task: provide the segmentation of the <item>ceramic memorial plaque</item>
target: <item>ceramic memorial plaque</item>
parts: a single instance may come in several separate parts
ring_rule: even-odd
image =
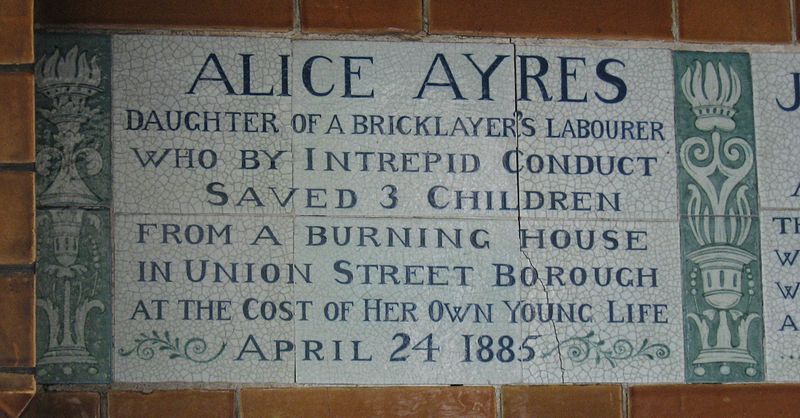
[[[38,37],[37,82],[37,375],[45,383],[215,382],[240,384],[476,384],[733,382],[792,381],[798,369],[795,261],[798,241],[797,171],[792,144],[800,93],[800,60],[792,54],[709,53],[638,46],[621,48],[501,39],[477,42],[360,41],[218,36],[46,34]]]

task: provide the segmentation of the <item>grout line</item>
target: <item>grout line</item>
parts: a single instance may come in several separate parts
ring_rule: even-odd
[[[621,388],[621,400],[622,418],[629,418],[629,413],[628,409],[629,404],[628,400],[629,394],[629,385],[623,384]]]
[[[293,21],[293,30],[296,35],[302,33],[302,26],[300,10],[301,10],[301,0],[294,0]]]
[[[678,0],[672,0],[672,33],[674,42],[678,42],[680,35],[678,3]]]
[[[34,273],[35,271],[35,267],[34,263],[29,265],[0,265],[0,274],[15,273],[25,273],[29,272]]]
[[[4,64],[0,66],[0,73],[9,72],[14,72],[33,73],[34,68],[34,64]]]
[[[242,412],[241,409],[241,388],[238,388],[234,390],[234,416],[238,418],[243,418]]]
[[[0,373],[23,374],[27,375],[30,374],[35,375],[36,371],[34,367],[0,367]]]
[[[430,23],[430,0],[421,0],[422,4],[422,30],[424,35],[429,35],[430,33],[429,27]]]
[[[106,418],[109,416],[108,407],[108,391],[103,391],[99,393],[100,397],[100,417],[102,418]]]
[[[114,209],[114,216],[129,217],[144,217],[155,218],[171,216],[186,217],[232,218],[288,220],[289,219],[320,220],[383,220],[387,219],[408,220],[423,220],[438,221],[445,220],[468,221],[517,221],[513,214],[517,209],[511,209],[500,212],[510,214],[506,216],[497,216],[463,213],[429,214],[414,215],[404,214],[395,215],[384,213],[358,213],[352,214],[330,213],[301,213],[283,212],[279,213],[261,212],[197,212],[193,213],[165,211],[161,212],[153,211],[149,212],[135,211],[130,212]],[[522,216],[523,221],[538,222],[564,222],[569,221],[637,223],[670,223],[679,222],[681,218],[694,215],[681,214],[671,217],[655,217],[651,218],[635,217],[631,218],[623,217],[597,217],[571,218],[564,216],[556,216],[536,215],[532,211],[530,216]],[[109,206],[40,206],[36,210],[43,210],[73,208],[98,211],[111,210]],[[800,208],[768,208],[773,211],[800,211]],[[732,217],[728,215],[703,215],[700,217]],[[758,218],[759,214],[748,216],[733,216],[740,218],[744,217]]]
[[[788,0],[789,2],[790,21],[791,39],[791,44],[796,45],[798,40],[797,35],[797,9],[796,4],[794,0]]]
[[[496,404],[495,407],[495,411],[496,417],[503,417],[502,404],[501,389],[503,385],[496,385],[494,386],[495,392],[495,400]]]
[[[35,171],[35,163],[0,163],[0,171],[19,171],[30,172]]]

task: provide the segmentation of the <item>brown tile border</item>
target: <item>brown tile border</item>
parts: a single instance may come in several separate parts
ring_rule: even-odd
[[[546,386],[505,386],[501,388],[502,411],[504,417],[550,417],[554,418],[567,417],[621,418],[623,414],[623,394],[622,387],[618,385],[596,385],[582,386],[560,385],[550,385]]]
[[[108,396],[108,418],[160,418],[164,417],[177,418],[235,418],[235,397],[233,391],[191,390],[176,390],[174,391],[157,391],[147,394],[138,392],[120,391],[111,392]]]
[[[672,39],[672,4],[670,0],[596,0],[589,2],[573,1],[501,0],[486,1],[476,0],[430,0],[430,32],[437,34],[482,35],[502,35],[561,38],[622,39],[654,39],[667,40]]]
[[[767,43],[792,43],[792,19],[789,2],[785,0],[678,0],[678,12],[680,41],[714,42]]]
[[[34,77],[31,73],[9,72],[0,74],[0,114],[0,145],[0,163],[32,163],[34,159],[35,138],[34,129],[34,115],[35,111],[34,94]]]
[[[49,417],[72,418],[100,418],[100,394],[92,392],[39,392],[33,398],[30,403],[21,416],[23,418],[44,418]]]
[[[370,416],[393,417],[494,417],[496,409],[494,387],[458,387],[436,386],[434,387],[362,387],[356,388],[334,387],[285,388],[277,389],[243,389],[241,397],[241,410],[243,418],[252,418],[263,417],[266,410],[270,416],[279,417],[366,417]]]
[[[671,0],[598,0],[593,2],[517,0],[399,0],[391,2],[379,0],[244,0],[234,7],[222,0],[173,1],[143,0],[132,2],[125,0],[78,0],[67,2],[56,0],[36,1],[35,21],[42,25],[85,25],[94,27],[232,29],[274,31],[290,31],[302,27],[303,31],[318,33],[413,34],[429,28],[430,33],[475,36],[508,36],[589,39],[640,39],[669,40],[673,38],[673,24],[679,25],[680,41],[704,42],[793,43],[792,27],[800,8],[790,6],[791,0],[767,0],[760,2],[745,0],[676,0],[676,11]],[[32,22],[19,23],[20,17],[0,16],[1,27],[17,35],[31,32]],[[24,60],[4,61],[0,43],[0,63],[32,62],[32,41],[19,38],[5,46],[27,51]],[[10,4],[30,4],[30,0],[0,0]]]
[[[419,33],[422,29],[422,2],[418,0],[301,0],[300,14],[301,18],[301,27],[303,32],[388,34],[392,33],[409,34]]]
[[[0,273],[0,334],[0,367],[33,367],[35,363],[35,280],[32,272],[20,272],[18,273]]]
[[[293,26],[293,0],[244,0],[233,2],[222,0],[139,0],[135,1],[123,0],[36,0],[36,22],[40,24],[140,27],[216,28],[276,31],[290,31]]]
[[[627,407],[627,418],[649,417],[794,417],[800,408],[800,384],[708,385],[681,384],[632,386],[624,390],[618,385],[555,385],[533,386],[467,387],[432,386],[428,387],[327,387],[241,388],[241,402],[235,400],[233,391],[217,390],[186,390],[156,391],[148,394],[136,392],[114,391],[108,394],[108,417],[173,417],[177,418],[234,417],[234,409],[239,410],[241,418],[262,417],[359,417],[363,416],[410,417],[518,417],[621,417]],[[43,417],[98,417],[102,394],[94,392],[38,392],[22,416],[26,418]],[[35,384],[31,375],[0,373],[0,417],[5,411],[1,408],[22,407],[33,394]],[[496,415],[497,408],[496,399],[502,400],[502,415]]]
[[[675,385],[635,386],[630,388],[629,401],[629,418],[686,417],[702,417],[707,418],[722,417],[784,417],[797,416],[800,410],[800,384],[747,384],[725,385],[720,384],[694,385]]]
[[[28,374],[0,373],[0,417],[16,417],[22,412],[33,396],[36,390],[36,384],[33,376]]]
[[[0,64],[21,64],[33,62],[33,0],[0,0]]]
[[[0,237],[0,265],[27,265],[33,263],[35,256],[35,212],[34,173],[21,171],[0,171],[0,199],[3,203],[0,207],[0,227],[4,232]]]

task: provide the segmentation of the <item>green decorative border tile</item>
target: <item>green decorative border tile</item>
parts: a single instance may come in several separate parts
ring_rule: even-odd
[[[111,240],[109,211],[104,209],[90,210],[75,208],[38,210],[37,215],[37,346],[37,380],[42,383],[104,383],[110,381],[112,340],[111,327]]]
[[[82,207],[111,206],[111,44],[109,36],[45,33],[38,33],[36,37],[36,130],[37,206],[60,207],[78,206]]]
[[[88,209],[111,205],[111,45],[109,36],[47,33],[38,33],[37,37],[35,73],[36,77],[37,205],[37,379],[43,383],[102,383],[111,381],[111,231],[109,209]]]
[[[693,382],[764,381],[763,314],[760,262],[758,211],[752,89],[749,56],[745,54],[723,53],[675,52],[673,58],[675,73],[675,108],[681,224],[681,247],[683,259],[683,294],[686,370],[686,381]]]

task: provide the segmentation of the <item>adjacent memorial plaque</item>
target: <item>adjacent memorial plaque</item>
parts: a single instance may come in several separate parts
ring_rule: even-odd
[[[800,59],[794,54],[752,54],[756,132],[763,140],[758,143],[759,185],[759,197],[763,208],[761,237],[764,284],[764,317],[766,354],[768,365],[768,379],[772,381],[795,381],[800,370],[800,353],[797,348],[800,341],[798,323],[799,308],[797,298],[797,291],[799,284],[797,270],[797,255],[800,248],[800,172],[797,162],[800,156],[796,146],[800,124],[797,117],[800,97]]]
[[[793,54],[752,54],[755,123],[757,134],[766,139],[758,143],[759,181],[759,200],[763,208],[800,210],[800,167],[797,163],[800,153],[797,149],[797,133],[800,128],[800,121],[797,116],[800,109],[800,56]]]
[[[758,56],[751,69],[747,54],[676,53],[665,49],[582,47],[521,41],[464,43],[294,40],[269,38],[126,35],[65,37],[49,36],[37,66],[37,106],[46,120],[37,124],[41,218],[53,220],[40,228],[40,259],[52,267],[42,270],[38,299],[50,322],[39,326],[39,339],[51,345],[40,354],[50,381],[298,383],[305,384],[481,384],[615,382],[760,381],[769,375],[763,360],[786,365],[774,380],[791,380],[793,339],[792,230],[793,156],[756,137],[788,142],[798,78],[781,55]],[[766,211],[759,224],[759,187]],[[764,259],[765,282],[763,300],[760,256]]]

